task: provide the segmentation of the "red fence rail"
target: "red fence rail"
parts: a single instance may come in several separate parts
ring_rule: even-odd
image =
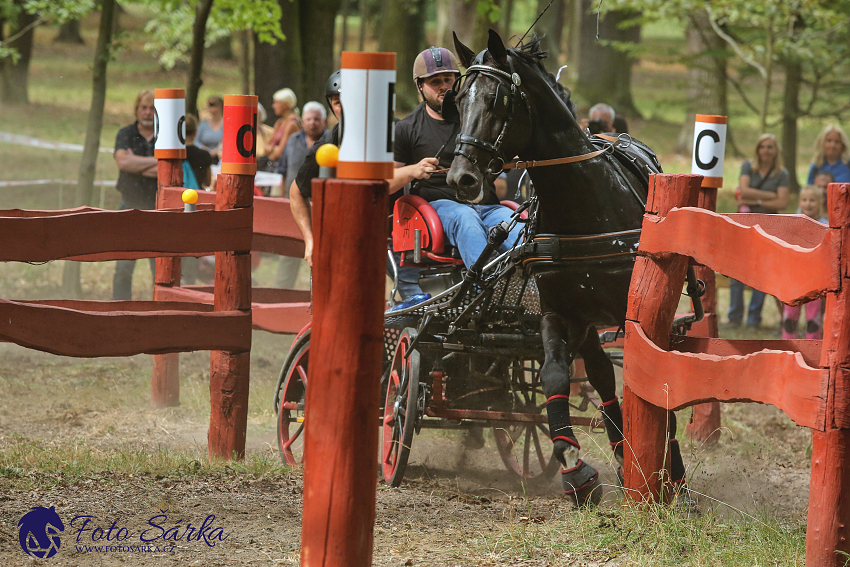
[[[844,531],[850,516],[850,504],[844,495],[850,486],[850,339],[850,285],[850,184],[829,185],[829,227],[799,215],[722,215],[695,207],[701,177],[685,175],[657,175],[652,179],[640,247],[630,290],[624,354],[626,460],[625,479],[628,494],[638,500],[661,497],[665,475],[666,412],[705,402],[754,402],[774,404],[798,424],[813,429],[812,471],[807,540],[807,564],[832,566],[844,563],[837,551],[850,552]],[[819,296],[827,295],[824,341],[792,340],[730,340],[671,336],[669,332],[688,262],[696,262],[778,297],[785,303],[798,304]]]

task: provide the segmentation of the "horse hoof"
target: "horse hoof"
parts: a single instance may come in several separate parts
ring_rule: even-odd
[[[578,463],[574,468],[566,470],[562,469],[562,481],[565,494],[578,506],[596,505],[601,501],[602,491],[598,471],[580,459]]]

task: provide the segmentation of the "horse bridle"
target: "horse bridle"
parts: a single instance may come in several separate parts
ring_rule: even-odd
[[[518,92],[528,113],[530,123],[532,120],[531,107],[525,92],[521,87],[521,79],[514,69],[512,60],[508,57],[511,73],[483,64],[485,50],[478,54],[463,76],[458,78],[456,85],[471,73],[482,73],[498,80],[498,84],[493,109],[494,113],[506,118],[494,144],[466,134],[458,135],[454,154],[464,157],[474,165],[478,165],[477,157],[464,150],[463,146],[474,146],[484,150],[492,156],[488,163],[485,174],[497,176],[506,169],[526,169],[543,166],[573,163],[590,159],[612,151],[617,145],[628,146],[630,141],[603,135],[596,136],[608,141],[610,145],[596,151],[574,156],[544,160],[517,161],[509,164],[500,152],[505,133],[513,117],[514,101]],[[445,93],[443,104],[443,118],[459,120],[455,99],[457,92],[454,88]],[[510,92],[505,85],[503,79],[510,81]]]
[[[482,64],[484,51],[477,56],[464,75],[458,78],[458,84],[466,77],[471,74],[480,73],[497,79],[498,84],[492,107],[493,112],[504,119],[501,130],[493,144],[470,135],[462,134],[458,135],[454,154],[464,157],[474,165],[478,166],[478,159],[463,148],[466,146],[475,146],[489,153],[491,157],[488,163],[486,174],[499,175],[505,168],[506,161],[500,152],[505,133],[514,116],[514,103],[518,93],[523,102],[531,122],[531,110],[526,93],[521,87],[521,78],[514,70],[512,60],[507,59],[511,69],[511,73]],[[443,108],[447,108],[446,103],[448,99],[448,110],[451,115],[457,116],[457,111],[454,99],[457,93],[454,88],[444,96]],[[507,79],[509,87],[505,85],[503,79]]]

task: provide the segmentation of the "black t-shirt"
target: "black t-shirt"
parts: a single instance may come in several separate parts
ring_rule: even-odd
[[[146,177],[141,175],[120,170],[116,186],[117,190],[122,193],[122,202],[135,208],[153,209],[156,205],[157,177]],[[116,136],[115,151],[130,149],[136,156],[154,157],[155,138],[148,141],[140,133],[138,127],[138,121],[119,130]]]
[[[435,119],[428,114],[425,102],[421,102],[413,112],[396,124],[395,130],[394,157],[395,161],[408,165],[416,163],[427,157],[438,157],[441,170],[449,168],[454,158],[455,143],[459,128],[457,124]],[[456,193],[447,183],[447,173],[436,173],[429,178],[414,181],[412,193],[419,195],[427,201],[446,199],[457,201]],[[479,204],[497,204],[498,200],[492,187],[487,200]]]
[[[202,185],[207,178],[207,174],[212,164],[212,157],[210,153],[191,144],[186,146],[187,154],[186,160],[188,161],[199,184]]]
[[[316,159],[316,152],[323,144],[332,143],[339,146],[339,124],[336,124],[330,132],[326,131],[309,150],[299,170],[295,180],[297,186],[303,198],[311,198],[312,194],[312,179],[319,177],[320,169]]]

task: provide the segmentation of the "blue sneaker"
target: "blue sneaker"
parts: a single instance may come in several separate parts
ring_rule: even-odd
[[[402,302],[389,309],[389,312],[393,312],[398,311],[409,308],[425,301],[431,298],[431,293],[425,293],[423,294],[417,294],[409,297],[409,298]]]

